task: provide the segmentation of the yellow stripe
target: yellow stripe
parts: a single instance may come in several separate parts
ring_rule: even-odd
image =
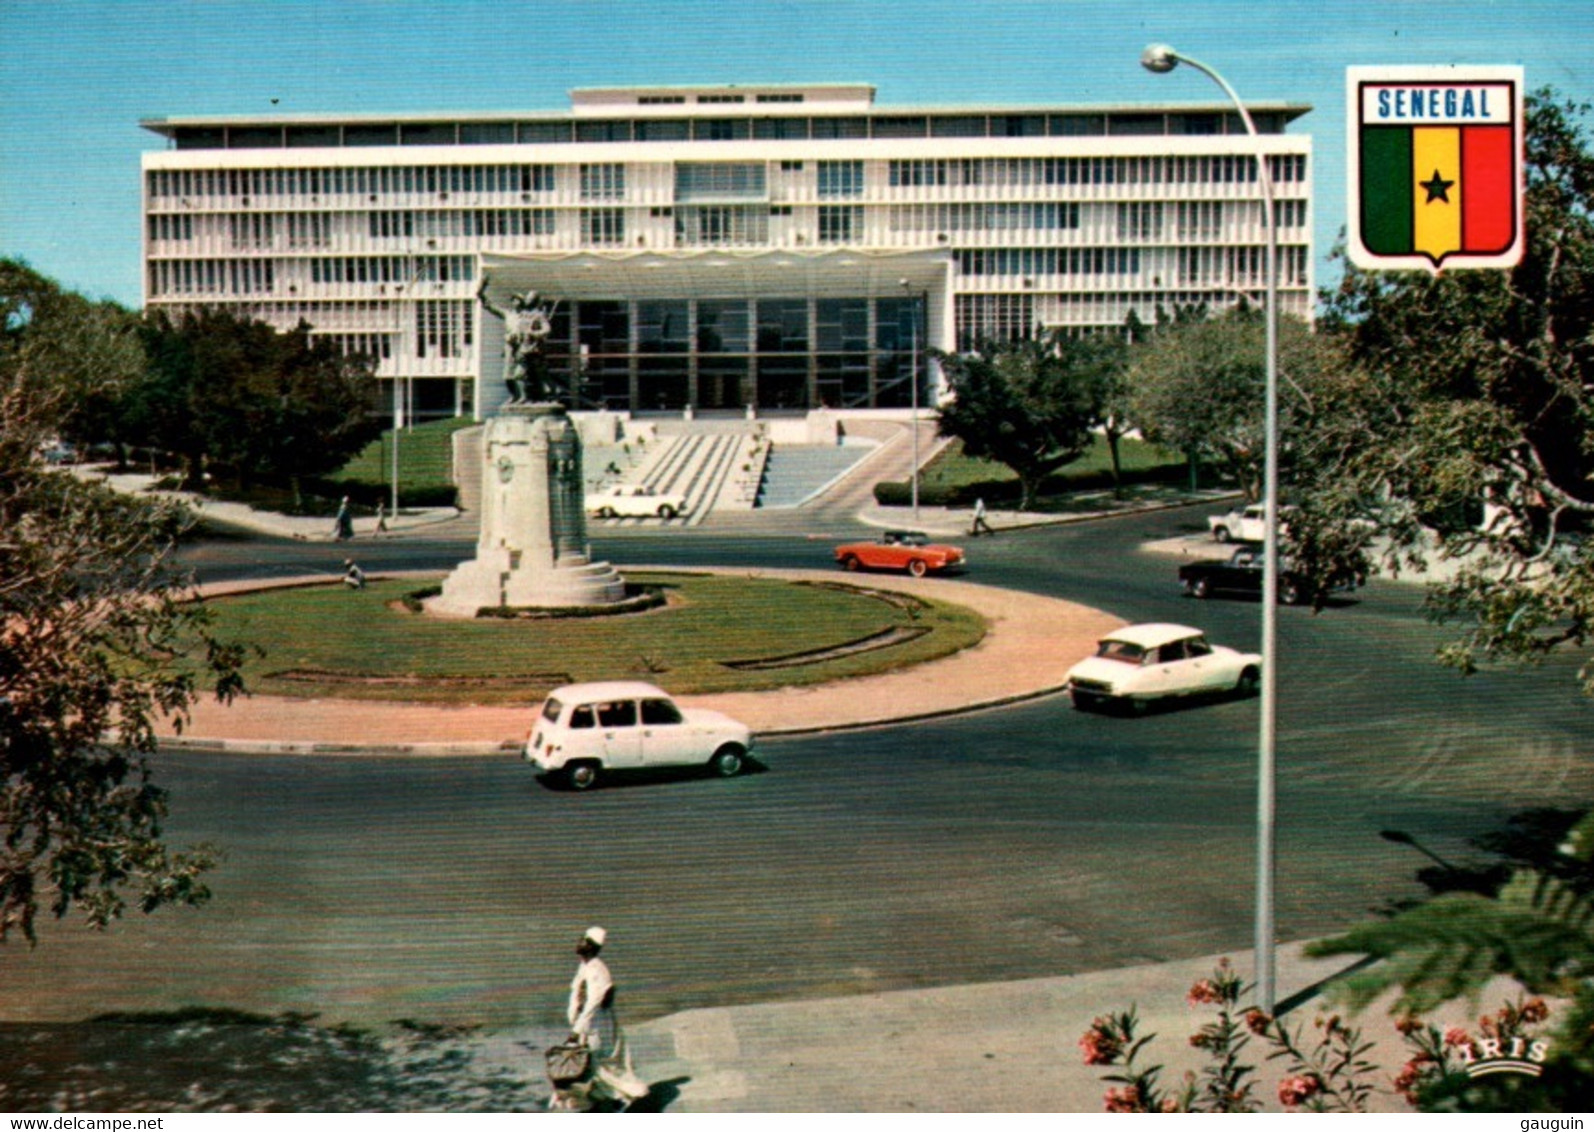
[[[1455,128],[1419,128],[1412,131],[1414,250],[1436,258],[1461,249],[1460,131]]]

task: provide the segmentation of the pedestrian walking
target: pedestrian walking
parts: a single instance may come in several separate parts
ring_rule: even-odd
[[[388,526],[385,508],[385,502],[379,500],[376,510],[376,521],[374,537],[379,537],[388,533]]]
[[[981,534],[994,535],[994,531],[986,520],[986,510],[983,498],[981,497],[976,499],[970,533],[970,537],[977,537]]]
[[[334,522],[334,538],[340,541],[353,539],[354,535],[352,516],[350,510],[350,501],[348,496],[344,496],[341,500]]]
[[[350,559],[344,559],[345,572],[342,580],[346,587],[353,590],[363,590],[366,586],[366,579],[364,573],[359,566]]]
[[[600,953],[606,941],[605,928],[593,927],[586,931],[575,950],[580,962],[572,983],[567,1012],[572,1038],[581,1040],[591,1051],[596,1060],[614,1053],[617,1031],[613,1007],[615,988],[612,976]]]
[[[554,1090],[549,1102],[550,1109],[565,1111],[624,1109],[649,1096],[649,1086],[637,1074],[614,1012],[615,985],[607,964],[599,957],[607,937],[603,927],[591,927],[583,935],[576,949],[580,963],[572,983],[566,1015],[572,1029],[567,1041],[546,1051],[547,1067]]]

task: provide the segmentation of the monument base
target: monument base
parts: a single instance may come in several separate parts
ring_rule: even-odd
[[[483,608],[566,608],[607,605],[623,600],[626,594],[624,579],[608,562],[593,563],[582,559],[565,559],[555,566],[534,571],[519,570],[513,551],[498,551],[461,564],[444,581],[441,594],[426,601],[427,610],[448,616],[473,617]]]
[[[429,609],[445,615],[472,617],[481,609],[557,609],[615,604],[625,599],[625,582],[609,563],[592,563],[586,538],[581,441],[563,406],[553,403],[513,405],[486,424],[483,448],[482,528],[475,558],[458,566],[444,582],[441,595],[427,603]]]

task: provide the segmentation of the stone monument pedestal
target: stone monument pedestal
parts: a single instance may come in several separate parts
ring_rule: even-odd
[[[592,563],[585,529],[585,494],[580,435],[561,404],[508,405],[487,424],[483,440],[481,528],[475,559],[460,565],[444,581],[441,594],[427,602],[428,610],[454,616],[475,616],[482,608],[562,608],[600,606],[621,601],[625,596],[624,580],[608,562]]]

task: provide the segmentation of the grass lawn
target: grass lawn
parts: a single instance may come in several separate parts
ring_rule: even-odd
[[[1001,505],[1016,501],[1019,494],[1018,478],[1010,469],[996,462],[965,456],[961,440],[952,440],[924,467],[920,483],[921,500],[934,505],[972,504],[975,497],[984,497],[988,505]],[[1111,457],[1106,441],[1098,436],[1089,450],[1079,460],[1057,471],[1042,484],[1037,510],[1064,510],[1060,497],[1080,492],[1111,489]],[[1120,442],[1120,465],[1126,485],[1163,480],[1181,480],[1186,473],[1185,456],[1139,440],[1125,439]],[[892,485],[893,493],[907,497],[907,484]]]
[[[265,652],[245,670],[248,689],[264,694],[458,703],[518,703],[534,700],[559,683],[603,679],[644,679],[678,694],[767,689],[880,672],[944,656],[979,642],[987,628],[979,614],[948,603],[904,604],[843,583],[818,585],[757,578],[638,572],[628,581],[668,587],[670,606],[641,613],[598,618],[445,620],[405,611],[400,599],[420,587],[414,579],[377,582],[360,593],[337,584],[210,600],[220,635],[259,646]],[[831,649],[891,630],[930,631],[885,647],[769,668],[737,668],[729,665]]]
[[[475,423],[468,416],[422,423],[399,433],[399,481],[404,494],[446,491],[451,483],[452,460],[451,437],[454,432]],[[392,430],[388,429],[354,456],[340,471],[327,478],[334,482],[373,488],[391,483]]]

